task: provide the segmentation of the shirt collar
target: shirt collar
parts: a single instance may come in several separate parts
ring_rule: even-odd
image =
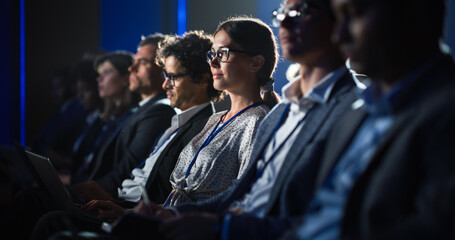
[[[329,97],[336,82],[347,70],[344,66],[343,66],[328,74],[320,81],[307,93],[302,97],[302,92],[301,94],[299,81],[300,77],[295,78],[293,81],[284,86],[282,92],[282,96],[284,96],[285,100],[291,103],[291,108],[293,108],[292,105],[296,105],[301,109],[306,109],[309,103],[313,103],[315,102],[323,104],[327,102]]]
[[[144,106],[144,105],[152,99],[152,97],[148,97],[144,99],[139,102],[138,105],[140,107]]]
[[[180,127],[187,123],[194,115],[204,108],[210,104],[211,104],[211,102],[207,102],[202,104],[197,105],[185,110],[186,111],[182,111],[173,116],[172,119],[171,125],[173,126]]]
[[[360,97],[363,102],[365,108],[370,114],[375,115],[379,115],[392,114],[397,101],[398,96],[424,73],[436,65],[442,59],[442,55],[437,55],[426,62],[396,83],[389,92],[383,93],[378,83],[372,81],[371,85],[362,92],[361,91]]]

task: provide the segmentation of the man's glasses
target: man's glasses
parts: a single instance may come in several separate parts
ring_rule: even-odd
[[[208,63],[212,62],[215,58],[216,56],[217,61],[220,62],[224,62],[228,61],[230,53],[230,52],[234,52],[243,53],[250,55],[254,55],[252,53],[245,51],[241,50],[237,50],[223,47],[224,48],[221,48],[216,51],[211,51],[213,50],[208,51],[206,55],[206,59]]]
[[[273,27],[279,27],[281,22],[287,17],[290,18],[295,21],[296,20],[300,17],[305,15],[308,12],[309,6],[307,2],[304,2],[304,3],[297,7],[287,8],[279,8],[277,9],[272,12],[272,23]]]
[[[170,85],[174,87],[175,85],[176,87],[175,81],[176,79],[189,75],[188,73],[176,74],[168,74],[164,69],[163,71],[163,75],[165,79],[169,79],[169,81]]]

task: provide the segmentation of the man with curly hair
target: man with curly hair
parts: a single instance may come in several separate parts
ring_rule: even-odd
[[[112,196],[99,186],[95,186],[96,191],[104,191],[104,195],[109,197],[91,201],[82,207],[83,211],[97,211],[101,220],[111,222],[123,214],[124,210],[131,207],[141,200],[141,185],[147,188],[150,200],[156,202],[164,202],[166,198],[172,189],[169,178],[181,151],[194,136],[202,130],[208,119],[216,111],[212,102],[218,100],[221,93],[213,88],[213,81],[209,66],[205,59],[205,53],[210,50],[212,43],[212,36],[200,31],[191,31],[181,36],[167,36],[159,45],[156,61],[158,65],[162,67],[165,80],[162,86],[172,106],[182,111],[173,117],[171,126],[163,133],[155,143],[150,155],[136,168],[131,172],[132,178],[124,179],[121,185],[117,187],[117,196]],[[65,226],[55,225],[64,216],[68,216],[68,213],[56,211],[45,216],[37,224],[33,237],[40,238],[57,230],[61,230]],[[83,229],[99,231],[101,222],[95,224],[81,219],[73,219],[74,224],[79,226]],[[142,58],[136,58],[139,65]]]

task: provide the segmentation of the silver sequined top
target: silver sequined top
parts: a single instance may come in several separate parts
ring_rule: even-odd
[[[207,138],[217,123],[226,111],[220,112],[211,116],[203,130],[191,140],[189,144],[182,150],[177,163],[171,175],[170,180],[173,187],[179,189],[169,204],[170,206],[209,198],[225,190],[233,184],[233,180],[239,179],[247,167],[249,162],[253,143],[252,142],[257,128],[260,122],[268,112],[269,108],[264,104],[256,107],[240,115],[223,128],[207,146],[201,150],[194,164],[186,181],[188,186],[184,187],[185,179],[185,175],[190,164],[199,148]]]

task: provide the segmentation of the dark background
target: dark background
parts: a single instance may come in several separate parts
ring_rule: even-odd
[[[2,34],[0,38],[1,79],[0,84],[0,144],[10,144],[13,139],[27,145],[57,110],[52,104],[50,88],[50,80],[53,73],[58,68],[75,63],[87,52],[101,50],[109,51],[118,50],[127,50],[134,53],[141,36],[157,32],[179,34],[178,10],[179,2],[185,2],[185,0],[135,0],[131,1],[111,0],[46,0],[40,1],[26,0],[3,0],[0,4],[0,30]],[[271,23],[270,17],[272,10],[279,6],[280,0],[186,0],[186,25],[186,30],[203,30],[212,33],[220,21],[235,15],[246,15],[260,18],[267,23]],[[455,50],[455,0],[450,0],[446,23],[445,42]],[[25,88],[21,88],[21,30],[20,19],[21,1],[24,3],[25,33]],[[281,94],[281,87],[286,83],[285,72],[289,63],[282,59],[275,74],[275,90]],[[25,89],[25,111],[21,110],[21,89]],[[25,123],[21,124],[21,116],[25,116]]]

